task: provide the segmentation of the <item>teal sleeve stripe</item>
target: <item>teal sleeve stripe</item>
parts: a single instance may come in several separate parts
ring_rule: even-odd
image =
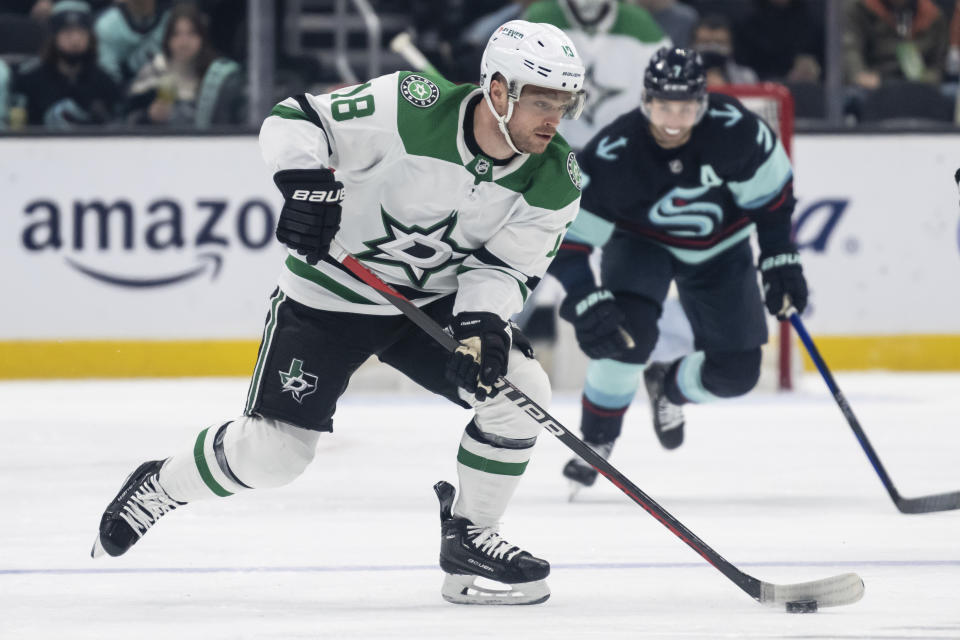
[[[194,449],[194,458],[201,477],[210,490],[216,495],[220,497],[227,497],[233,494],[223,488],[214,478],[210,470],[205,457],[205,440],[210,427],[199,433]]]
[[[701,374],[706,354],[702,351],[697,351],[684,357],[681,362],[677,372],[677,383],[680,390],[687,399],[695,403],[703,403],[716,401],[721,399],[710,392],[703,386]]]
[[[310,119],[300,110],[285,106],[279,103],[278,105],[274,106],[269,115],[272,116],[277,116],[286,119],[311,121]]]
[[[488,459],[470,452],[461,446],[459,450],[457,458],[458,462],[470,468],[492,474],[512,476],[519,476],[523,474],[528,463],[529,462],[515,463],[502,462]]]
[[[309,280],[327,289],[345,300],[353,303],[373,305],[378,304],[363,296],[336,281],[319,270],[297,259],[291,255],[287,256],[285,263],[286,268],[299,277]]]
[[[566,239],[595,246],[603,246],[612,235],[615,224],[581,208],[573,223],[567,232]]]
[[[777,195],[792,177],[792,170],[789,159],[778,140],[774,150],[764,163],[760,166],[752,177],[742,182],[729,182],[728,186],[739,206],[744,209],[754,209],[765,205]]]

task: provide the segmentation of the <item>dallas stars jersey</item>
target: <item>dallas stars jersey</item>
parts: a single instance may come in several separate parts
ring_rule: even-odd
[[[486,156],[472,153],[464,134],[464,119],[472,100],[482,92],[474,85],[454,85],[437,76],[399,72],[325,95],[300,95],[277,104],[261,128],[260,141],[265,161],[274,170],[332,167],[345,189],[337,241],[364,264],[420,306],[457,291],[454,312],[490,311],[505,319],[520,310],[526,297],[543,275],[578,208],[580,172],[574,154],[560,136],[555,136],[543,154],[522,154],[499,166]],[[311,267],[297,253],[289,252],[278,284],[298,302],[320,309],[382,315],[399,313],[391,304],[329,257]]]
[[[599,133],[579,156],[585,185],[581,211],[566,237],[569,242],[601,246],[614,230],[633,233],[663,245],[684,263],[701,263],[749,236],[755,220],[759,223],[786,221],[783,233],[789,237],[789,217],[795,203],[792,193],[792,168],[784,149],[768,125],[732,97],[710,93],[707,112],[693,130],[688,142],[675,149],[663,149],[654,141],[647,118],[638,110],[624,115]]]
[[[570,14],[565,0],[545,0],[531,5],[524,17],[525,20],[552,24],[563,30],[573,42],[586,67],[585,82],[586,99],[584,110],[578,120],[562,120],[559,131],[574,149],[582,149],[598,131],[622,114],[639,107],[645,69],[652,54],[664,46],[670,46],[671,42],[646,10],[637,6],[619,3],[588,32],[576,27],[577,23]]]

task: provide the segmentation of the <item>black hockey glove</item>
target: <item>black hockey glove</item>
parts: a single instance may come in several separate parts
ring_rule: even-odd
[[[343,184],[335,179],[331,169],[295,169],[279,171],[274,176],[274,180],[285,199],[279,218],[276,233],[278,240],[288,247],[303,255],[309,264],[314,265],[328,253],[330,243],[339,228],[341,217],[341,202],[343,198]]]
[[[784,296],[788,296],[792,305],[800,314],[806,308],[808,293],[807,285],[803,273],[799,255],[796,249],[792,248],[782,252],[767,254],[761,253],[759,265],[764,289],[765,305],[770,314],[783,319],[782,313],[784,309]]]
[[[560,316],[573,324],[581,350],[592,359],[610,358],[621,354],[635,345],[633,338],[624,327],[625,315],[618,305],[612,293],[603,287],[591,290],[582,296],[566,296],[560,307]]]
[[[447,379],[474,395],[480,401],[494,397],[499,393],[499,389],[494,386],[497,380],[507,372],[508,355],[511,345],[511,337],[507,324],[497,314],[486,312],[464,312],[456,315],[451,326],[453,336],[462,343],[451,355],[448,361],[446,372]]]

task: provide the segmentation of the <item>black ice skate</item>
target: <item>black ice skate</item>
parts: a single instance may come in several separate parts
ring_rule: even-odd
[[[563,469],[563,476],[570,480],[570,491],[569,500],[573,500],[578,492],[583,488],[592,486],[595,482],[598,475],[597,470],[578,456],[568,461]],[[608,459],[612,450],[614,442],[606,443],[586,443],[604,459]]]
[[[452,516],[455,488],[450,484],[441,480],[433,487],[440,501],[441,513],[441,537],[440,566],[447,573],[442,588],[442,597],[449,602],[461,604],[490,604],[503,605],[536,604],[546,601],[551,593],[544,580],[550,573],[549,563],[505,541],[493,527],[475,526],[465,518]],[[498,589],[475,585],[476,578],[483,578],[507,585],[508,589]]]
[[[91,557],[98,557],[106,553],[112,556],[121,556],[134,544],[166,513],[186,504],[172,499],[159,484],[158,476],[164,460],[143,463],[127,478],[119,493],[107,507],[101,519],[99,533],[91,551]]]
[[[675,449],[682,444],[684,436],[684,419],[682,407],[670,401],[666,394],[665,387],[665,380],[672,363],[652,363],[647,366],[644,371],[645,384],[650,401],[655,432],[662,446],[667,449]]]

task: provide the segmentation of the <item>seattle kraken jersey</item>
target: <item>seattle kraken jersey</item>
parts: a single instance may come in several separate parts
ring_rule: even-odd
[[[345,187],[341,224],[335,240],[373,271],[420,306],[456,291],[454,311],[490,311],[505,319],[520,310],[530,290],[544,274],[579,206],[580,173],[574,154],[560,136],[556,136],[543,154],[521,154],[503,164],[471,151],[463,127],[468,108],[481,93],[475,85],[454,85],[435,75],[398,72],[325,95],[301,95],[276,105],[260,131],[262,155],[273,171],[331,166]],[[279,286],[294,299],[313,308],[369,314],[395,314],[397,309],[329,257],[312,267],[293,251],[288,254]]]
[[[601,131],[578,156],[583,170],[584,190],[580,213],[566,236],[567,241],[600,246],[606,242],[614,228],[639,235],[662,245],[684,262],[699,263],[748,237],[756,221],[788,219],[794,204],[792,192],[792,168],[784,149],[770,127],[733,97],[710,93],[707,112],[693,130],[689,141],[676,149],[664,149],[655,142],[647,119],[640,110],[629,112]]]
[[[590,31],[577,28],[575,19],[570,13],[566,0],[542,0],[531,5],[524,16],[525,20],[552,24],[563,30],[573,42],[584,63],[586,99],[583,112],[577,120],[561,120],[559,131],[574,149],[581,150],[598,131],[624,113],[639,107],[645,69],[652,54],[662,47],[669,46],[671,42],[647,11],[641,7],[619,2],[613,4],[611,9]]]

